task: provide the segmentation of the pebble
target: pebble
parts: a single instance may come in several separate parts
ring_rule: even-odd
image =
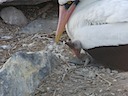
[[[51,90],[51,87],[47,87],[46,90],[49,91]]]
[[[104,68],[101,70],[104,72],[107,70]]]
[[[112,71],[108,68],[107,67],[106,72],[110,74],[111,72]]]
[[[118,74],[119,72],[116,70],[112,70],[112,73]]]
[[[64,95],[58,94],[55,96],[62,96]]]
[[[94,72],[90,71],[89,72],[89,78],[90,78],[94,79],[96,76],[96,74]]]
[[[90,95],[88,96],[97,96],[93,93]]]
[[[49,45],[48,48],[50,51],[53,50],[53,45]]]
[[[120,76],[120,78],[121,80],[125,80],[127,78],[123,76]]]
[[[10,45],[2,45],[1,44],[0,49],[8,50],[12,48]]]
[[[14,38],[11,36],[0,36],[0,40],[8,40]]]
[[[114,78],[113,82],[117,82],[116,78],[115,80]]]
[[[117,89],[118,92],[121,92],[123,90],[121,89]]]
[[[115,96],[115,93],[111,93],[111,95]]]
[[[103,89],[100,89],[99,91],[100,93],[103,92]]]

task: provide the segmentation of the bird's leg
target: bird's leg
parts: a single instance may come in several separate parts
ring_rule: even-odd
[[[81,56],[80,52],[82,48],[81,47],[81,43],[78,41],[73,41],[75,42],[70,41],[65,43],[72,49],[72,50],[76,57],[80,58]]]
[[[82,47],[80,41],[73,41],[75,42],[70,41],[65,43],[71,48],[71,49],[75,55],[75,57],[74,57],[68,62],[71,63],[78,65],[84,65],[86,62],[88,64],[89,61],[87,61],[88,58],[86,54],[82,54],[80,53],[82,49]]]

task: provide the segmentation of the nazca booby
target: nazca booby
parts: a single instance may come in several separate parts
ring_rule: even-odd
[[[59,20],[57,29],[56,34],[55,41],[58,42],[63,32],[65,27],[68,35],[72,42],[72,46],[75,41],[79,41],[80,44],[79,44],[81,48],[86,50],[93,58],[99,61],[101,61],[101,63],[116,63],[120,64],[124,62],[124,63],[128,63],[128,0],[58,0],[59,4],[60,4],[59,9]],[[78,50],[75,50],[75,54],[80,52],[79,47]],[[74,48],[75,49],[75,45]]]

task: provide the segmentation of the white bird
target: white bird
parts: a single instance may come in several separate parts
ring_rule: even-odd
[[[128,0],[59,0],[60,7],[59,10],[59,19],[58,26],[56,34],[56,39],[55,37],[56,42],[58,42],[60,37],[61,36],[63,32],[65,27],[69,37],[70,37],[72,42],[78,41],[80,42],[80,46],[92,55],[92,56],[100,61],[101,58],[106,55],[106,58],[103,58],[106,63],[110,63],[112,61],[112,59],[108,57],[115,57],[113,60],[115,59],[119,59],[121,60],[117,63],[122,63],[122,60],[126,61],[128,62],[127,58],[124,57],[128,57]],[[76,53],[80,53],[78,49]]]

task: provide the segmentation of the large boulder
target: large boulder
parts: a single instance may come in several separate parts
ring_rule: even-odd
[[[37,88],[41,80],[45,79],[43,78],[45,77],[52,72],[55,66],[55,65],[59,64],[60,61],[59,60],[55,55],[49,52],[45,51],[39,51],[41,52],[30,53],[22,52],[18,52],[15,54],[10,58],[7,61],[4,65],[2,69],[0,69],[0,96],[31,96],[30,94],[34,92],[35,88]]]
[[[27,19],[21,10],[18,9],[14,7],[5,7],[7,8],[3,8],[0,13],[1,18],[3,19],[5,23],[13,25],[17,25],[20,26],[28,24],[27,23]]]

